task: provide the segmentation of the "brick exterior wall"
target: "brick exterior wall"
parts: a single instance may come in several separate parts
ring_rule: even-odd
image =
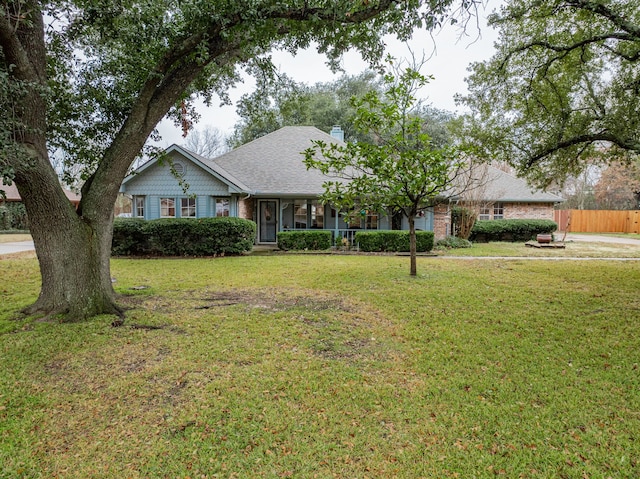
[[[254,217],[255,207],[255,201],[252,197],[247,199],[239,199],[238,204],[238,217],[245,219],[251,220],[255,221]]]
[[[552,203],[503,203],[503,207],[504,219],[545,219],[554,220],[554,208]],[[451,234],[451,214],[449,205],[439,205],[434,208],[434,238],[436,241],[445,238]]]
[[[553,204],[547,203],[504,203],[504,219],[543,219],[554,220],[554,209]]]
[[[449,234],[451,230],[451,221],[450,206],[446,204],[442,205],[438,205],[434,207],[434,239],[435,241],[446,238]]]

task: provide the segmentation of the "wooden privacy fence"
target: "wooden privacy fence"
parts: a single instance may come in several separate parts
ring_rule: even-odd
[[[640,211],[636,210],[556,210],[554,213],[554,219],[558,225],[558,229],[562,231],[575,232],[590,232],[594,233],[603,232],[610,232],[633,233],[640,234]]]

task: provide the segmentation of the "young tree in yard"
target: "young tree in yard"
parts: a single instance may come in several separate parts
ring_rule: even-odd
[[[488,62],[473,64],[468,82],[470,93],[463,101],[472,109],[473,116],[469,126],[475,134],[476,143],[485,148],[487,157],[509,161],[538,185],[546,186],[554,182],[560,183],[568,176],[578,177],[586,164],[598,158],[603,162],[637,157],[640,152],[640,10],[637,2],[609,0],[508,0],[500,12],[490,17],[489,23],[499,29],[500,35],[495,56]]]
[[[180,124],[188,125],[189,105],[196,94],[210,102],[216,94],[224,100],[226,91],[239,77],[239,66],[254,72],[270,63],[268,53],[277,48],[293,51],[315,44],[335,62],[346,49],[357,48],[371,63],[380,58],[383,47],[382,36],[390,32],[406,39],[417,26],[431,28],[441,23],[454,0],[330,0],[294,0],[287,2],[268,0],[204,0],[200,1],[152,0],[53,1],[18,0],[2,2],[0,10],[0,177],[15,182],[26,206],[40,267],[42,286],[37,302],[25,310],[27,314],[63,314],[67,321],[104,313],[121,314],[112,286],[109,266],[114,204],[121,182],[160,120],[169,114]],[[52,151],[63,154],[66,162],[83,164],[82,200],[76,211],[66,198],[48,158]],[[471,8],[473,4],[462,2],[462,8]]]
[[[388,74],[384,77],[384,96],[373,90],[361,98],[352,100],[356,111],[355,124],[358,129],[371,135],[376,142],[358,142],[341,145],[319,141],[305,152],[305,162],[308,168],[316,168],[326,175],[335,178],[326,182],[323,200],[347,211],[366,209],[380,212],[385,211],[401,212],[408,220],[410,231],[410,275],[415,276],[417,272],[416,253],[415,219],[420,212],[435,205],[439,200],[456,195],[465,187],[459,182],[471,168],[464,151],[452,146],[434,147],[431,137],[425,131],[425,125],[421,117],[414,114],[419,105],[414,94],[429,81],[415,69],[396,70],[396,75]]]

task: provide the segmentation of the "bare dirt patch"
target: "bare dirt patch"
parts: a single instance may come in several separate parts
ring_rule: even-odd
[[[302,308],[311,311],[339,310],[351,313],[357,308],[337,296],[326,296],[318,292],[293,293],[277,289],[241,290],[236,290],[217,292],[199,300],[205,303],[194,307],[198,309],[207,309],[237,305],[243,305],[249,308],[254,308],[272,311],[281,311],[298,308]]]

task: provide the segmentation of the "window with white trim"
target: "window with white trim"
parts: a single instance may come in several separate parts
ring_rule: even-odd
[[[480,207],[479,215],[478,216],[478,220],[490,220],[491,218],[491,209],[488,205],[484,205]]]
[[[144,218],[145,202],[145,197],[143,196],[135,196],[134,199],[133,216],[136,217],[140,218]]]
[[[160,213],[161,217],[166,218],[171,218],[176,217],[176,209],[175,198],[160,198]]]
[[[502,202],[498,202],[494,204],[493,209],[493,219],[495,220],[500,219],[504,219],[504,205]]]
[[[378,215],[376,212],[369,210],[366,211],[365,222],[365,229],[370,230],[377,230],[378,228]]]
[[[181,218],[196,218],[196,198],[192,197],[186,198],[181,198]]]
[[[324,205],[316,200],[312,200],[314,201],[309,202],[310,211],[311,215],[311,227],[320,229],[324,228]]]
[[[294,200],[294,229],[307,229],[307,200]]]
[[[228,198],[217,198],[216,201],[216,217],[227,217],[229,216],[230,208],[230,203]]]

